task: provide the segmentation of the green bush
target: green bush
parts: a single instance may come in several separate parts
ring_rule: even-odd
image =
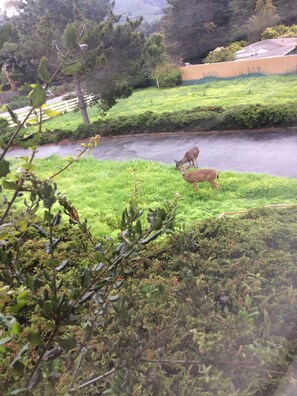
[[[290,382],[291,365],[297,354],[296,332],[297,280],[296,256],[297,207],[282,209],[262,209],[251,211],[245,215],[235,218],[211,219],[191,227],[188,231],[173,236],[160,253],[153,252],[148,261],[136,261],[137,270],[134,277],[126,286],[121,299],[116,305],[117,319],[111,323],[105,333],[105,352],[114,351],[113,357],[116,366],[122,365],[122,372],[109,381],[110,394],[134,394],[133,389],[142,389],[144,395],[246,395],[285,395],[292,396],[296,394],[296,384]],[[130,358],[136,354],[139,362]],[[285,393],[281,382],[287,385]],[[114,389],[121,389],[121,393],[116,393]]]
[[[164,88],[176,87],[176,86],[181,84],[181,73],[179,68],[171,64],[165,63],[163,64],[158,65],[152,74],[152,79],[154,80],[157,87]]]
[[[12,97],[8,100],[9,107],[10,106],[13,110],[17,109],[30,105],[30,101],[27,97],[23,96],[16,95]]]
[[[129,116],[121,116],[117,118],[102,118],[88,125],[81,125],[73,131],[61,129],[45,130],[41,135],[40,144],[55,143],[65,139],[73,140],[84,139],[99,134],[102,136],[113,136],[159,132],[186,131],[236,130],[247,129],[254,129],[266,127],[278,126],[287,127],[296,125],[297,121],[297,104],[292,103],[285,106],[271,105],[241,105],[230,108],[225,108],[217,106],[199,107],[186,111],[181,111],[158,113],[152,111],[148,111],[141,114]],[[12,133],[13,128],[8,128],[2,135],[2,139],[7,142]]]
[[[0,130],[1,136],[4,131],[5,133],[8,127],[8,123],[7,119],[3,118],[0,118]]]
[[[225,47],[219,47],[209,53],[206,58],[203,59],[203,63],[213,63],[220,62],[233,61],[235,58],[235,53],[247,44],[243,41],[239,41],[241,42],[236,42],[232,43]]]
[[[296,37],[297,35],[297,25],[286,26],[284,25],[279,25],[275,26],[266,28],[264,32],[261,34],[261,38],[264,39],[282,38],[289,37]]]

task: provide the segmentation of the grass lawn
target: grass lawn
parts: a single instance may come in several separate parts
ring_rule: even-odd
[[[72,166],[71,170],[63,173],[54,179],[58,185],[58,190],[66,195],[78,211],[82,219],[87,218],[95,235],[116,235],[116,231],[109,225],[119,219],[130,198],[136,176],[139,203],[142,208],[155,208],[174,198],[178,193],[179,199],[177,214],[177,221],[178,227],[186,227],[192,223],[208,217],[215,216],[227,211],[236,211],[271,204],[283,203],[288,204],[297,204],[297,180],[257,174],[242,174],[231,172],[221,172],[218,181],[221,189],[217,192],[209,183],[200,183],[197,191],[192,191],[192,186],[184,181],[180,173],[176,171],[173,165],[166,165],[154,162],[140,160],[119,162],[109,161],[99,161],[90,157],[84,159]],[[52,156],[42,160],[36,160],[39,174],[45,177],[54,173],[56,169],[64,163],[60,157]],[[13,167],[17,166],[17,162],[13,161]]]
[[[168,112],[194,108],[200,106],[218,106],[229,107],[242,104],[276,104],[283,105],[289,102],[295,102],[297,97],[297,75],[290,75],[286,76],[271,76],[249,77],[240,77],[232,79],[208,82],[198,85],[184,86],[167,89],[149,88],[135,91],[129,98],[119,100],[117,104],[111,108],[107,116],[109,118],[116,118],[120,116],[125,116],[143,113],[147,111],[153,111],[157,113]],[[43,128],[51,130],[58,128],[66,130],[76,129],[82,122],[82,118],[80,112],[76,111],[55,117],[45,122]],[[88,108],[88,112],[91,122],[96,121],[100,116],[100,112],[96,106],[92,106]],[[30,127],[27,132],[32,131],[37,127]]]

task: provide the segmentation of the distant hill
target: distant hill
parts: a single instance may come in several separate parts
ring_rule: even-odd
[[[132,18],[135,17],[143,16],[146,21],[150,22],[157,21],[162,17],[163,13],[163,8],[165,8],[167,4],[167,0],[115,0],[115,6],[114,10],[116,14],[120,14],[124,16],[128,16]]]

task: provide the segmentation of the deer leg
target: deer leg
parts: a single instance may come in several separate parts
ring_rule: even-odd
[[[197,181],[194,181],[193,186],[193,190],[197,190]]]
[[[219,184],[213,180],[210,180],[209,183],[213,185],[216,189],[217,190],[219,190]]]

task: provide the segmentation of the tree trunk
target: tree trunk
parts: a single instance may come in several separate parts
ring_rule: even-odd
[[[5,68],[3,68],[3,69],[5,76],[9,83],[11,87],[11,91],[18,91],[17,85],[16,84],[11,76],[11,73]]]
[[[82,115],[82,116],[84,123],[84,124],[89,125],[90,123],[89,118],[86,107],[87,108],[82,91],[81,86],[80,78],[79,76],[75,76],[74,78],[75,86],[78,102],[78,106]]]

